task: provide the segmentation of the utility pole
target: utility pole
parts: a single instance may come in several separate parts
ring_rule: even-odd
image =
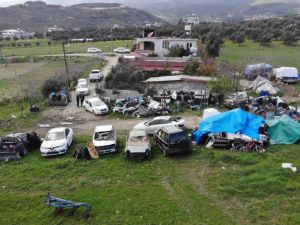
[[[65,49],[65,42],[63,41],[62,43],[63,53],[65,66],[67,77],[69,77],[69,73],[67,61]]]

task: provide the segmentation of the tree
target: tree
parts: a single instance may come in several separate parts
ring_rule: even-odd
[[[236,85],[231,77],[227,76],[223,76],[217,79],[213,79],[208,82],[208,86],[211,93],[216,94],[219,96],[219,104],[222,104],[224,100],[224,96],[229,93],[235,90],[238,90],[239,87]]]
[[[288,31],[284,31],[281,38],[284,44],[288,44],[287,45],[297,42],[297,38],[294,32]]]
[[[190,53],[189,49],[187,50],[181,45],[174,45],[176,46],[171,46],[169,49],[169,51],[168,56],[171,57],[181,57],[190,55]]]
[[[236,32],[233,36],[233,42],[238,43],[236,44],[240,44],[244,42],[245,40],[245,34],[241,32],[237,33]]]
[[[269,32],[264,32],[260,34],[259,34],[257,38],[256,37],[256,42],[257,40],[260,44],[264,45],[268,44],[272,42],[272,37],[273,37],[271,33]]]
[[[210,32],[207,36],[205,42],[206,40],[206,49],[205,47],[206,52],[210,57],[215,58],[219,56],[220,52],[220,44],[224,43],[223,42],[223,40],[219,33]]]
[[[197,75],[198,73],[199,66],[199,62],[196,60],[194,60],[192,61],[186,65],[184,69],[184,73],[190,75]]]

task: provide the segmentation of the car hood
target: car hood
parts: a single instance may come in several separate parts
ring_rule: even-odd
[[[99,141],[93,140],[93,143],[95,147],[104,146],[116,144],[116,141],[115,140],[111,140]]]
[[[134,129],[141,130],[139,129],[144,129],[148,126],[145,126],[145,123],[146,121],[139,123],[134,126]]]
[[[76,88],[76,91],[79,92],[84,92],[88,91],[88,88]]]
[[[132,153],[144,153],[147,149],[150,150],[148,145],[127,145],[126,148],[126,150],[128,150]]]
[[[96,111],[104,109],[108,109],[109,108],[105,105],[102,105],[98,106],[92,108]]]
[[[49,141],[44,141],[41,146],[41,148],[53,148],[61,146],[66,144],[66,140],[64,138],[63,140]]]
[[[93,73],[89,74],[89,77],[99,77],[103,74],[99,73]]]

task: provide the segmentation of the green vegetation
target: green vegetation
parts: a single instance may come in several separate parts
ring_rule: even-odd
[[[71,156],[73,149],[65,156],[46,159],[42,158],[37,150],[32,152],[20,161],[4,163],[1,169],[0,181],[1,185],[0,199],[2,203],[0,207],[1,213],[0,224],[119,224],[226,224],[298,224],[300,217],[300,212],[297,206],[300,194],[300,180],[298,174],[281,168],[281,162],[293,162],[296,166],[300,164],[300,153],[296,144],[290,146],[272,146],[265,154],[247,153],[237,153],[228,151],[208,150],[197,146],[191,155],[164,158],[159,150],[154,148],[153,160],[149,162],[128,162],[124,160],[122,154],[103,156],[98,160],[92,161],[76,161]],[[54,215],[54,209],[45,206],[44,200],[48,192],[55,196],[81,202],[89,202],[92,206],[92,216],[85,220],[81,209],[70,217],[66,211],[59,215]],[[84,145],[91,137],[78,135],[75,139],[75,144]],[[118,142],[121,151],[124,147],[125,134],[120,134]]]
[[[13,47],[6,47],[2,48],[2,53],[8,56],[26,56],[47,55],[51,55],[62,54],[62,45],[56,42],[49,45],[47,39],[43,39],[43,41],[37,41],[41,44],[37,46],[34,42],[31,46],[25,47],[24,46],[18,47],[19,46]],[[107,41],[95,42],[77,43],[66,45],[66,53],[87,53],[87,49],[90,47],[95,47],[100,49],[104,52],[112,52],[114,48],[120,47],[124,47],[128,46],[130,49],[132,46],[132,40],[122,40],[118,41]]]
[[[238,45],[230,41],[226,41],[221,47],[220,57],[218,59],[219,63],[224,60],[241,65],[243,67],[248,64],[256,63],[260,63],[262,62],[271,64],[275,67],[284,66],[289,66],[293,67],[300,68],[299,58],[300,56],[300,41],[296,44],[291,46],[289,45],[285,45],[278,41],[274,41],[268,46],[262,46],[250,40],[246,40],[245,43]]]

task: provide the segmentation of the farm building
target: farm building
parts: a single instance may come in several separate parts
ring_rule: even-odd
[[[175,75],[173,76],[165,76],[149,78],[148,80],[144,81],[146,84],[148,88],[155,89],[159,92],[166,91],[172,91],[170,92],[177,91],[186,90],[191,91],[198,92],[202,90],[207,90],[207,83],[213,78],[203,76],[199,76],[179,75]]]
[[[197,49],[197,44],[198,40],[197,39],[187,38],[178,38],[174,37],[170,38],[170,37],[166,38],[158,37],[146,37],[142,38],[136,38],[135,40],[136,52],[154,53],[160,56],[163,56],[168,54],[169,53],[169,49],[170,47],[178,45],[183,47],[183,48],[187,50],[193,48],[193,49]]]

